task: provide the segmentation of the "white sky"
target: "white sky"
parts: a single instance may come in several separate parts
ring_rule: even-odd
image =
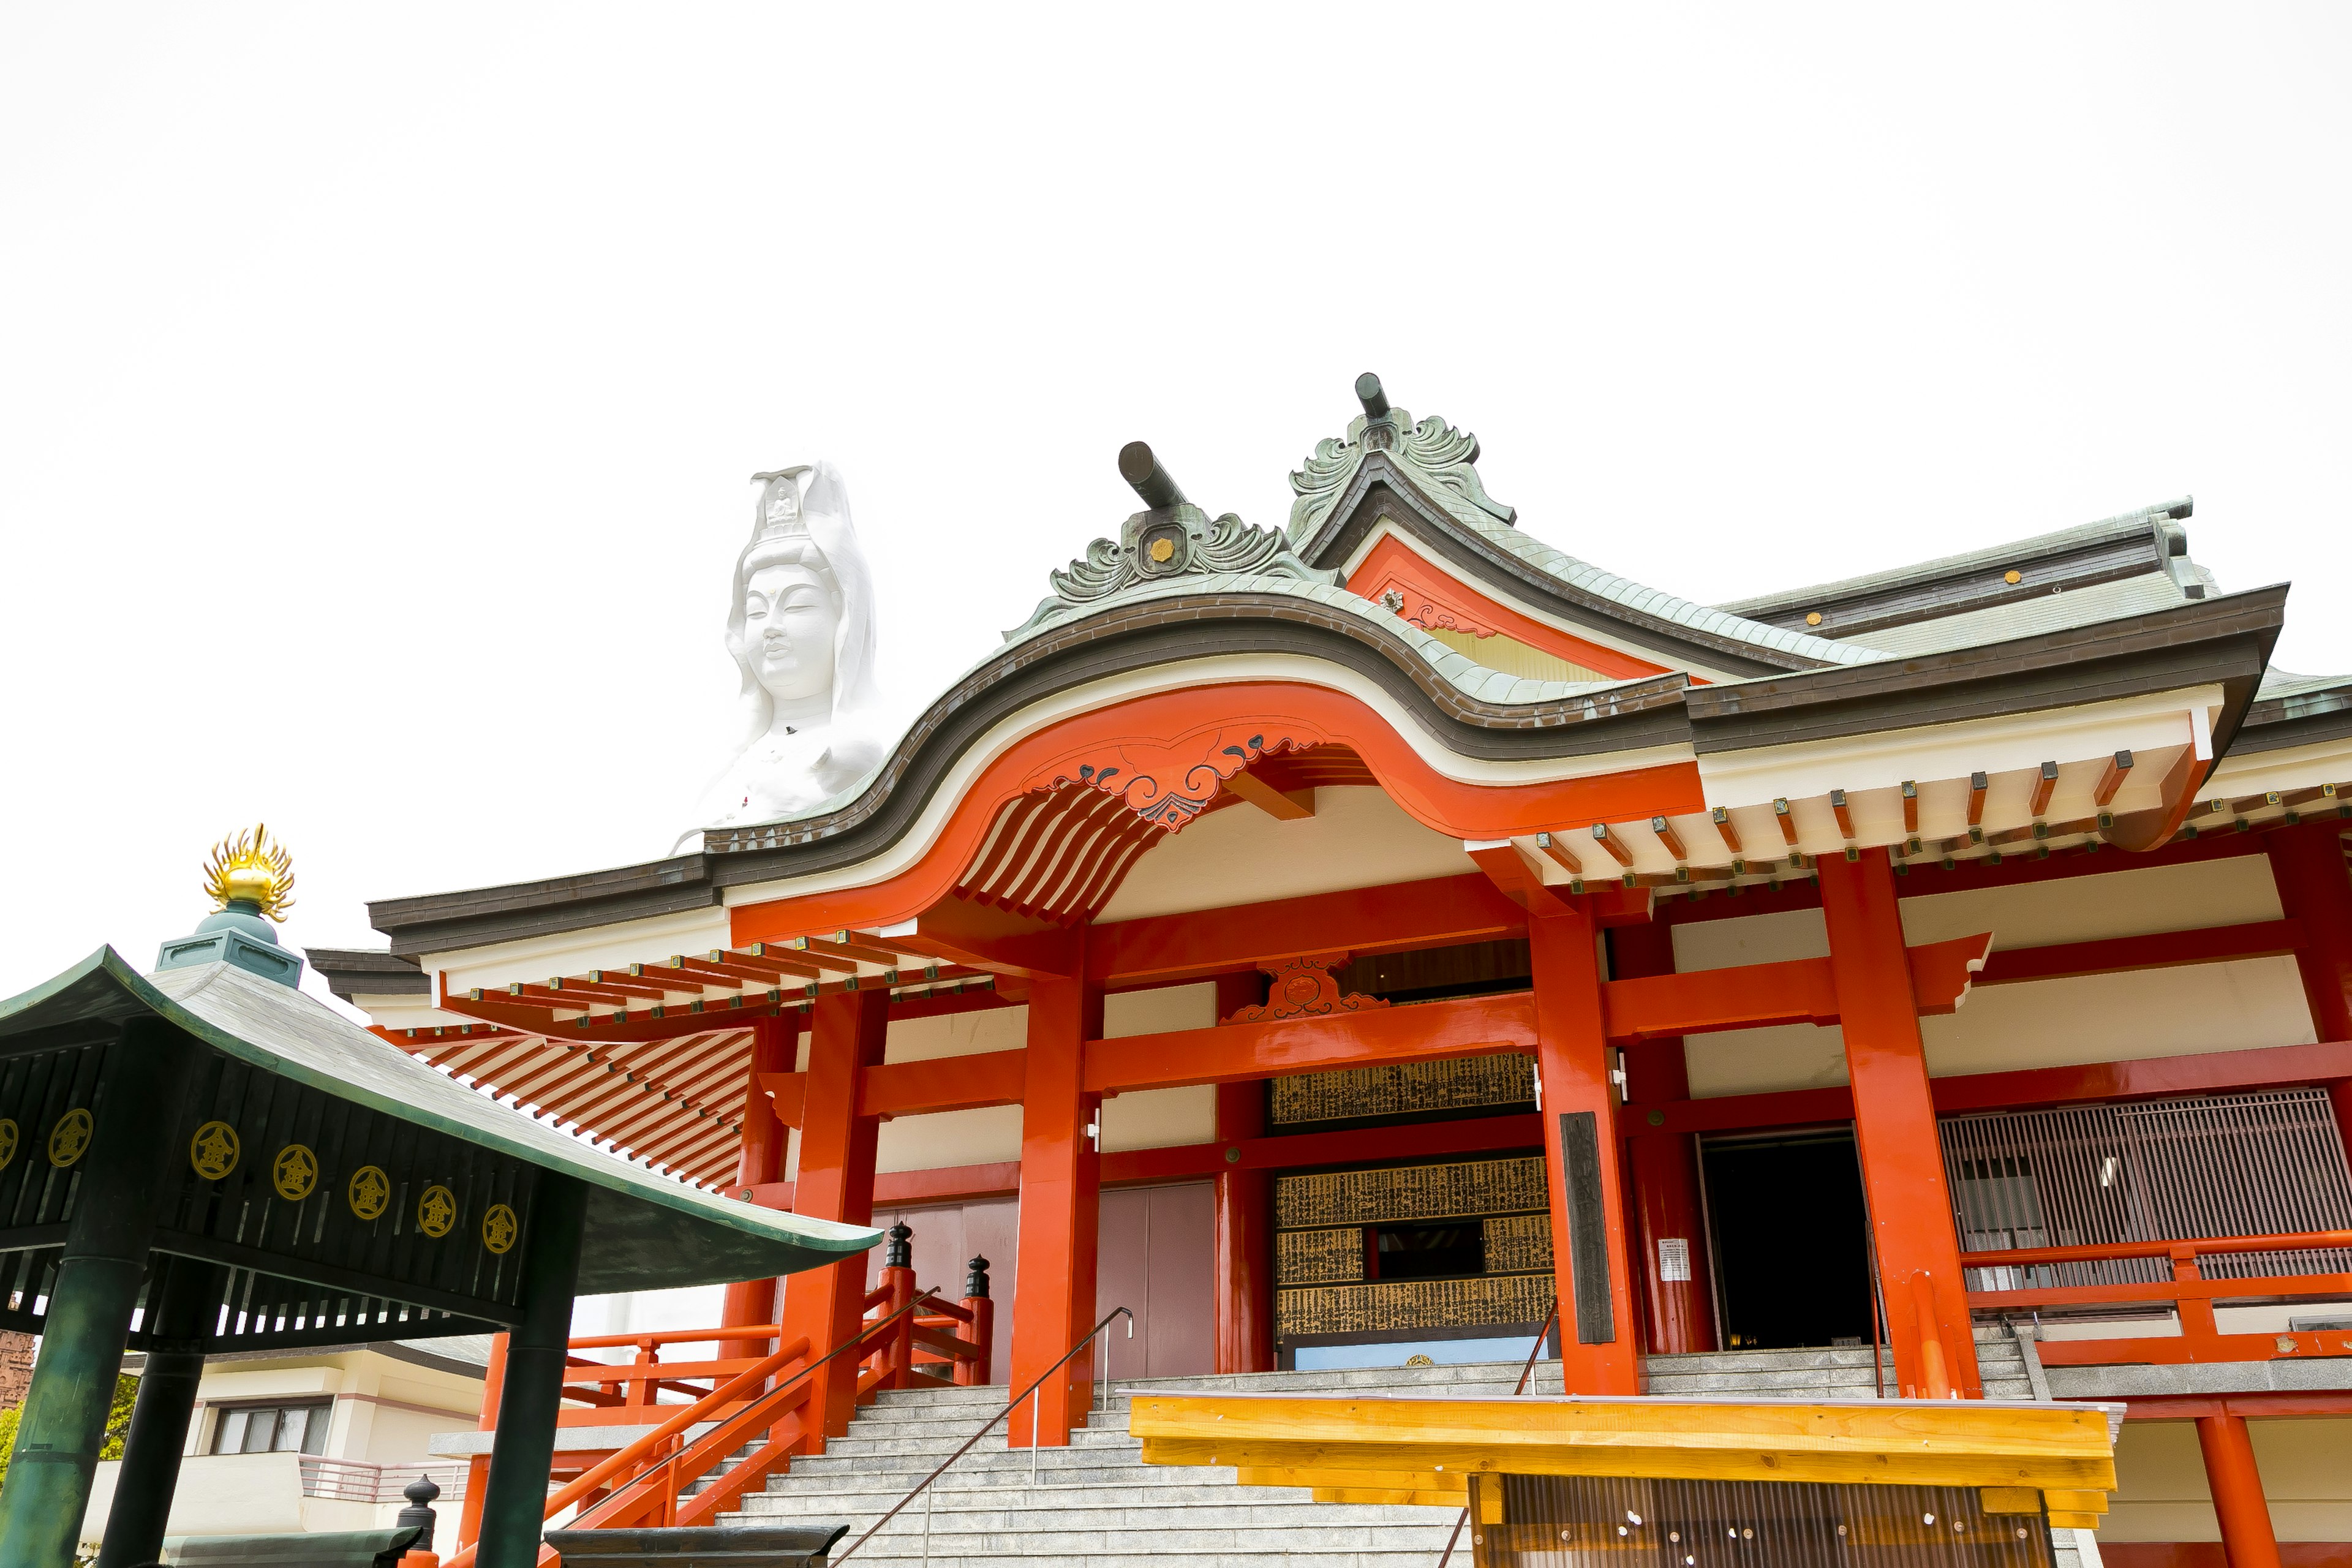
[[[0,994],[110,941],[140,965],[204,913],[195,868],[221,834],[266,817],[299,858],[293,943],[373,945],[364,900],[582,870],[660,855],[719,756],[735,685],[719,637],[753,470],[827,456],[844,468],[881,585],[885,679],[912,708],[1028,615],[1056,566],[1134,510],[1113,466],[1121,441],[1148,437],[1197,502],[1279,524],[1291,468],[1352,414],[1351,377],[1375,368],[1400,405],[1478,432],[1487,488],[1541,538],[1641,581],[1714,601],[2000,542],[2193,492],[2192,552],[2231,589],[2294,579],[2287,668],[2352,669],[2347,463],[2348,12],[2342,7],[1610,8],[948,8],[31,6],[0,8],[0,820],[8,837]]]

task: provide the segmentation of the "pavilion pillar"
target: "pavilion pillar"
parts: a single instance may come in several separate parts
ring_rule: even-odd
[[[2302,922],[2303,941],[2295,958],[2318,1040],[2352,1042],[2352,874],[2347,874],[2344,852],[2345,821],[2332,815],[2320,820],[2271,830],[2263,837],[2284,915]],[[2339,1131],[2352,1158],[2352,1079],[2339,1079],[2329,1086]]]
[[[1855,1113],[1856,1136],[1898,1383],[1906,1392],[1924,1395],[1941,1382],[1964,1398],[1982,1395],[1970,1317],[1964,1292],[1958,1241],[1891,866],[1886,850],[1872,847],[1853,860],[1826,856],[1816,861]]]
[[[1637,1277],[1642,1284],[1648,1351],[1658,1354],[1711,1352],[1717,1348],[1696,1134],[1645,1131],[1649,1117],[1664,1118],[1661,1105],[1690,1099],[1685,1042],[1675,1037],[1638,1041],[1625,1049],[1627,1113],[1634,1121],[1625,1143]],[[1607,933],[1612,978],[1628,979],[1675,973],[1673,927],[1654,921],[1612,929]]]
[[[1544,1132],[1564,1384],[1569,1393],[1639,1394],[1641,1370],[1634,1324],[1622,1174],[1595,923],[1580,900],[1558,915],[1531,912],[1528,926],[1538,1040],[1538,1100]]]
[[[178,1124],[196,1046],[160,1019],[131,1020],[106,1055],[89,1145],[70,1171],[77,1186],[31,1384],[22,1407],[5,1488],[0,1488],[0,1568],[60,1568],[74,1562],[108,1413],[146,1267],[158,1194],[168,1185],[174,1159],[187,1158]],[[37,1148],[21,1151],[18,1158],[39,1157]],[[26,1142],[47,1132],[26,1129]]]
[[[782,1180],[788,1131],[777,1118],[769,1097],[761,1085],[761,1075],[789,1073],[794,1069],[798,1039],[797,1016],[754,1019],[743,1110],[736,1186],[757,1187]],[[727,1285],[719,1319],[722,1328],[776,1322],[776,1279],[767,1278]],[[766,1357],[774,1348],[773,1341],[760,1339],[721,1341],[716,1351],[720,1359]]]
[[[576,1178],[542,1171],[531,1198],[520,1278],[521,1318],[509,1332],[496,1429],[479,1521],[477,1568],[534,1568],[540,1558],[557,1419],[565,1373],[587,1195],[586,1185]]]
[[[169,1258],[146,1321],[151,1338],[96,1568],[132,1568],[160,1560],[181,1464],[205,1363],[204,1345],[213,1334],[226,1272],[222,1268],[183,1258]]]
[[[2280,1553],[2244,1418],[2225,1414],[2198,1418],[2198,1435],[2229,1568],[2282,1568]]]
[[[1266,1087],[1262,1079],[1215,1086],[1215,1137],[1227,1152],[1214,1181],[1213,1211],[1214,1254],[1215,1371],[1221,1374],[1273,1371],[1276,1363],[1273,1333],[1272,1183],[1271,1173],[1239,1166],[1237,1143],[1266,1134]],[[1215,1016],[1220,1019],[1266,999],[1265,976],[1249,973],[1218,977]]]
[[[1084,1088],[1085,1047],[1102,1033],[1103,1004],[1099,987],[1085,979],[1085,930],[1072,932],[1067,977],[1036,977],[1030,992],[1023,1130],[1017,1267],[1009,1384],[1015,1393],[1041,1376],[1092,1327],[1096,1318],[1100,1156],[1095,1133],[1101,1098]],[[1007,1426],[1013,1447],[1045,1446],[1066,1447],[1073,1426],[1084,1419],[1095,1356],[1080,1353],[1039,1388],[1034,1407],[1013,1410]]]
[[[878,1122],[856,1112],[863,1069],[884,1063],[889,993],[878,986],[824,994],[814,1005],[793,1212],[812,1217],[860,1226],[871,1224]],[[813,1362],[860,1333],[869,1259],[862,1253],[788,1277],[782,1321],[786,1341],[806,1337]],[[856,1410],[858,1355],[846,1352],[811,1374],[809,1400],[801,1406],[806,1446],[799,1451],[822,1452],[825,1438],[845,1434]]]

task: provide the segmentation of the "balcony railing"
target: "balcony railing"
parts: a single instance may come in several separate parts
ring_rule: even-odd
[[[380,1464],[304,1455],[299,1457],[302,1496],[324,1500],[374,1504],[404,1504],[404,1488],[425,1476],[441,1488],[439,1502],[444,1505],[463,1502],[468,1467],[465,1462],[444,1461]]]
[[[2201,1264],[2251,1254],[2327,1253],[2352,1247],[2352,1229],[2197,1239],[2135,1241],[2088,1246],[2015,1248],[1965,1253],[1960,1261],[1969,1269],[1999,1270],[1990,1280],[2032,1279],[2035,1271],[2063,1268],[2069,1279],[2103,1271],[2124,1272],[2137,1259],[2168,1260],[2169,1279],[2110,1279],[2102,1281],[1969,1290],[1971,1309],[2009,1312],[2141,1309],[2177,1315],[2179,1333],[2102,1339],[2042,1340],[2037,1348],[2045,1365],[2175,1364],[2352,1355],[2352,1330],[2293,1330],[2257,1333],[2221,1333],[2214,1310],[2217,1305],[2352,1300],[2352,1272],[2334,1271],[2214,1279]]]

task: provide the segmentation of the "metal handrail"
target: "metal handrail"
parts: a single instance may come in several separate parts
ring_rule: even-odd
[[[1045,1371],[1003,1408],[901,1499],[850,1546],[829,1560],[838,1565],[874,1537],[892,1519],[1002,1421],[1094,1341],[1115,1320],[1124,1315],[1128,1320],[1128,1337],[1133,1338],[1133,1313],[1124,1306],[1112,1310]],[[1038,1429],[1033,1414],[1033,1486]]]
[[[1559,1302],[1557,1295],[1550,1310],[1539,1330],[1519,1379],[1513,1391],[1514,1397],[1524,1392],[1531,1378],[1533,1370],[1546,1339],[1559,1315]],[[1440,1562],[1439,1568],[1447,1568],[1464,1526],[1470,1521],[1471,1506],[1466,1504],[1458,1516]]]

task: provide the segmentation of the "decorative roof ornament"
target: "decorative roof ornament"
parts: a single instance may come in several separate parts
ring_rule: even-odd
[[[216,844],[205,868],[205,892],[213,900],[215,911],[228,911],[242,904],[250,906],[237,912],[264,916],[274,922],[283,923],[285,912],[292,907],[291,892],[295,879],[289,853],[284,847],[270,840],[264,824],[257,824],[254,829]]]
[[[270,839],[264,824],[216,844],[205,868],[204,889],[215,908],[192,935],[161,943],[154,971],[158,973],[211,963],[228,963],[290,986],[299,986],[304,959],[282,950],[271,922],[281,922],[292,904],[293,869],[289,852]]]
[[[1487,521],[1515,526],[1516,510],[1488,498],[1475,467],[1480,452],[1477,438],[1433,416],[1414,423],[1407,411],[1391,406],[1378,375],[1368,371],[1357,378],[1354,390],[1365,412],[1350,422],[1344,438],[1323,438],[1303,468],[1288,476],[1296,496],[1287,531],[1292,542],[1305,541],[1330,511],[1367,456],[1381,452],[1422,484],[1431,499],[1455,510],[1470,509],[1466,521]]]
[[[1212,519],[1188,500],[1144,441],[1132,441],[1120,450],[1119,473],[1145,502],[1147,510],[1131,515],[1122,526],[1119,540],[1097,539],[1083,558],[1048,574],[1054,592],[1023,626],[1004,634],[1007,642],[1137,586],[1188,575],[1224,574],[1285,577],[1333,586],[1340,581],[1338,571],[1314,569],[1297,557],[1282,531],[1246,524],[1234,512]]]

